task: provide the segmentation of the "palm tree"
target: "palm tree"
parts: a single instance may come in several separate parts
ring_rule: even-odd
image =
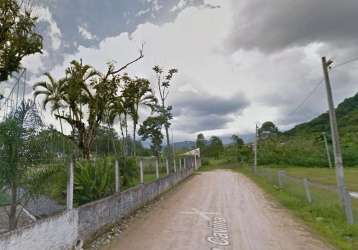
[[[38,131],[42,126],[42,122],[40,117],[33,102],[24,102],[24,100],[18,108],[4,121],[0,123],[0,190],[7,189],[10,194],[10,202],[8,215],[9,223],[9,230],[15,229],[17,225],[18,219],[23,209],[17,209],[20,205],[24,206],[28,202],[30,198],[36,195],[51,175],[55,172],[55,168],[45,168],[41,165],[41,169],[36,169],[38,161],[41,160],[43,152],[43,141],[39,141]],[[20,187],[23,191],[21,195],[19,191]]]
[[[125,135],[125,128],[126,124],[127,124],[125,120],[127,116],[125,115],[127,111],[125,106],[124,99],[120,96],[116,96],[112,101],[109,106],[108,111],[108,123],[113,125],[115,121],[118,117],[119,120],[122,138],[123,140],[123,146],[122,148],[124,157],[126,154]]]
[[[133,80],[130,80],[125,87],[123,92],[123,96],[128,97],[130,106],[130,111],[129,115],[130,115],[133,121],[133,155],[136,156],[136,137],[137,127],[139,120],[139,106],[148,107],[153,111],[157,102],[157,100],[150,86],[150,82],[146,79],[141,78],[137,78]]]
[[[92,67],[88,65],[83,65],[81,61],[74,60],[66,70],[66,77],[56,82],[51,75],[47,74],[48,82],[38,82],[34,87],[36,89],[35,96],[42,95],[46,95],[43,105],[45,108],[48,103],[52,103],[52,109],[58,111],[55,116],[68,122],[72,128],[72,134],[78,135],[78,138],[71,138],[77,143],[83,154],[84,158],[89,159],[90,155],[90,149],[94,141],[96,129],[104,119],[104,112],[107,106],[103,104],[103,100],[108,100],[107,85],[110,85],[108,81],[109,74],[102,76]],[[58,110],[62,108],[64,112],[60,114]],[[110,68],[108,72],[113,69]]]
[[[60,109],[64,107],[64,103],[63,101],[65,92],[64,91],[64,80],[60,80],[56,81],[51,75],[50,73],[43,74],[47,77],[47,81],[44,81],[36,83],[33,87],[34,91],[34,96],[35,100],[39,95],[43,95],[46,97],[45,98],[42,103],[43,105],[44,110],[48,104],[51,104],[51,112],[57,111],[57,114],[60,115]],[[60,124],[62,134],[63,132],[62,122],[60,118]]]

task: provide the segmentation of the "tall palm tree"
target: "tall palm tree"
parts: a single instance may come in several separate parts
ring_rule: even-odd
[[[51,106],[51,112],[57,111],[57,114],[60,115],[60,109],[64,107],[64,105],[65,105],[63,101],[65,93],[64,83],[63,79],[59,80],[55,80],[51,75],[50,73],[43,74],[47,77],[46,81],[42,81],[37,83],[33,86],[34,92],[34,98],[36,99],[39,95],[43,95],[45,97],[42,103],[44,109],[46,109],[47,105],[50,104]],[[62,121],[60,118],[60,124],[62,134],[63,132]]]
[[[156,104],[157,104],[157,100],[150,86],[150,82],[146,79],[141,78],[137,78],[129,81],[125,87],[123,94],[126,97],[128,97],[130,106],[130,111],[129,115],[131,116],[133,123],[133,155],[136,156],[136,137],[137,127],[139,120],[139,106],[148,107],[153,111]]]

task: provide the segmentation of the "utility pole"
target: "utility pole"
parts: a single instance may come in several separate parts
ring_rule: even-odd
[[[256,173],[257,167],[257,149],[258,137],[257,139],[258,135],[258,126],[256,122],[255,132],[255,136],[254,149],[254,173]]]
[[[329,167],[330,168],[332,168],[332,164],[331,157],[328,144],[326,134],[325,132],[322,132],[322,135],[324,140],[326,151],[328,161]]]
[[[325,81],[328,101],[330,122],[332,140],[334,156],[336,173],[337,184],[341,202],[345,212],[348,224],[353,224],[353,216],[352,212],[351,201],[348,193],[346,190],[344,176],[343,162],[341,152],[336,116],[332,93],[328,70],[330,66],[333,62],[332,60],[326,61],[326,57],[322,57],[322,63]]]

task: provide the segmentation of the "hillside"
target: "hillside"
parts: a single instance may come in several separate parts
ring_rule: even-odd
[[[338,106],[336,110],[337,121],[339,129],[341,136],[346,136],[344,135],[358,132],[358,93],[354,96],[346,99],[341,103]],[[324,113],[319,116],[315,118],[308,122],[300,124],[296,126],[292,129],[283,134],[290,135],[305,135],[316,134],[324,132],[330,133],[329,118],[328,113]]]
[[[327,137],[331,153],[333,159],[330,131],[329,117],[328,113],[324,113],[308,122],[300,124],[288,131],[281,133],[278,137],[260,141],[259,146],[260,153],[258,157],[261,164],[282,164],[312,167],[313,166],[327,166],[327,156],[324,142],[321,133],[326,132]],[[343,159],[345,166],[358,166],[358,93],[354,96],[346,99],[336,107],[337,120],[340,136],[340,140]]]

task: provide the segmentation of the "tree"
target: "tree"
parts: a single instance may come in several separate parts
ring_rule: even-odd
[[[233,142],[236,146],[240,147],[244,145],[244,142],[242,138],[241,138],[237,135],[232,135],[231,138]]]
[[[140,127],[138,134],[143,137],[142,138],[143,141],[149,139],[151,140],[151,147],[153,154],[157,157],[161,156],[160,155],[161,147],[163,139],[163,135],[161,131],[163,125],[166,121],[166,118],[160,115],[158,116],[152,116],[147,118]]]
[[[197,135],[196,143],[196,147],[199,148],[200,148],[200,152],[203,153],[206,146],[206,141],[204,135],[201,133]]]
[[[157,84],[159,95],[160,104],[158,107],[158,111],[161,115],[162,119],[164,119],[163,126],[164,124],[165,132],[166,132],[167,148],[168,149],[167,153],[170,159],[171,152],[170,148],[170,138],[169,133],[170,121],[173,117],[171,112],[172,108],[172,106],[167,106],[167,105],[166,101],[169,94],[169,91],[170,83],[174,76],[178,71],[177,69],[173,68],[168,71],[167,74],[163,75],[163,73],[164,73],[162,68],[158,66],[154,66],[153,69],[156,75],[157,80]]]
[[[42,37],[35,30],[37,17],[33,17],[29,7],[23,7],[24,3],[19,4],[17,0],[1,0],[0,3],[0,81],[6,81],[14,72],[18,72],[21,67],[21,62],[23,58],[29,55],[42,52]]]
[[[153,111],[154,111],[157,100],[153,93],[152,89],[150,87],[150,82],[146,79],[140,78],[132,79],[128,78],[126,82],[123,92],[123,96],[127,101],[129,108],[129,114],[133,121],[133,155],[136,156],[136,145],[135,143],[136,139],[137,127],[139,120],[139,106],[148,107]]]
[[[22,102],[20,106],[13,112],[9,116],[6,120],[0,123],[0,190],[5,189],[10,193],[10,206],[8,214],[9,218],[9,231],[16,228],[18,219],[22,210],[16,209],[21,205],[26,205],[30,198],[38,193],[46,179],[54,173],[53,169],[45,168],[43,165],[40,169],[36,169],[36,165],[42,157],[43,151],[43,141],[39,140],[38,134],[42,126],[42,121],[38,114],[33,102]]]
[[[270,121],[267,121],[262,124],[261,128],[259,128],[258,133],[260,139],[264,139],[269,138],[273,136],[278,135],[279,131],[275,124],[274,123]]]
[[[219,137],[216,136],[212,136],[210,139],[210,143],[208,149],[208,151],[209,155],[214,157],[218,159],[219,158],[221,153],[224,151],[224,147],[222,141]]]
[[[53,78],[50,74],[51,73],[47,73],[43,74],[47,77],[47,80],[36,83],[33,87],[34,91],[34,98],[36,99],[38,96],[43,95],[44,99],[42,103],[43,105],[43,109],[47,110],[46,109],[47,105],[51,105],[51,113],[52,113],[57,110],[57,114],[60,115],[60,109],[65,106],[64,105],[63,98],[64,100],[65,95],[64,80],[60,80],[58,81]],[[63,133],[62,121],[60,120],[61,132]]]
[[[236,152],[237,158],[238,162],[240,159],[240,149],[244,146],[244,142],[242,138],[241,138],[237,135],[232,135],[232,137],[231,138],[236,148],[237,154]]]

